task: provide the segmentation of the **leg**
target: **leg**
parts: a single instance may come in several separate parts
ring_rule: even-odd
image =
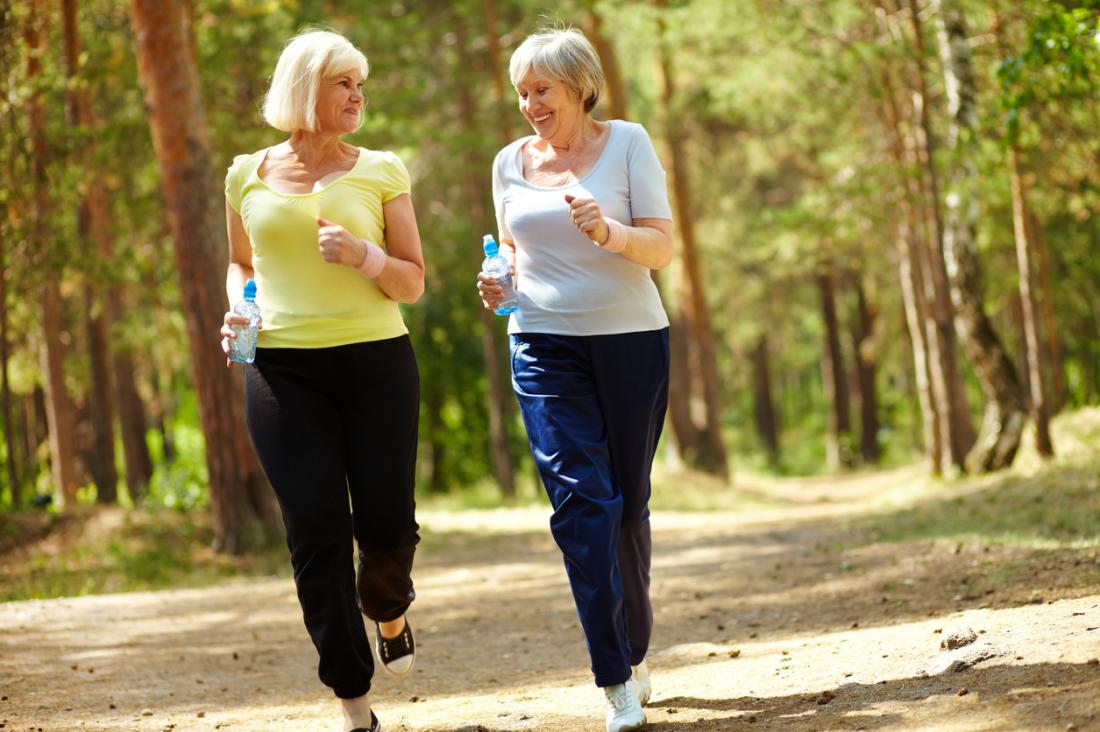
[[[309,634],[320,655],[318,677],[341,698],[352,699],[368,693],[374,665],[363,621],[356,605],[352,558],[352,520],[349,512],[342,429],[324,385],[329,350],[260,349],[254,366],[246,369],[246,412],[250,433],[258,455],[281,506],[299,599]]]
[[[512,336],[513,385],[518,398],[535,461],[554,510],[550,528],[564,556],[567,573],[589,649],[596,684],[604,687],[619,684],[630,678],[629,655],[626,634],[622,584],[616,564],[616,546],[623,506],[622,497],[612,484],[603,418],[596,398],[584,337],[525,334]]]
[[[415,547],[419,540],[415,511],[414,492],[419,406],[419,383],[416,363],[408,336],[341,347],[342,372],[352,376],[350,382],[344,385],[340,416],[346,442],[347,467],[355,534],[359,548],[360,567],[357,582],[359,602],[364,614],[378,622],[399,621],[415,596],[411,576]]]
[[[663,426],[668,397],[669,350],[667,329],[655,331],[593,337],[592,355],[597,391],[607,427],[612,478],[623,497],[623,516],[618,542],[618,565],[623,584],[631,665],[638,665],[646,658],[652,629],[652,609],[649,596],[651,551],[652,547],[649,518],[650,476],[653,459]]]

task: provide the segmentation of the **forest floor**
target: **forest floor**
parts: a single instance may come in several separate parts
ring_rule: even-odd
[[[1092,447],[1067,451],[1050,465],[1026,462],[1001,476],[944,482],[929,481],[920,467],[826,478],[734,482],[744,509],[706,512],[658,511],[653,515],[655,631],[649,660],[654,683],[648,730],[1100,730],[1100,473]],[[292,583],[288,578],[237,579],[201,588],[0,603],[0,729],[7,730],[340,730],[338,705],[315,678],[315,652],[305,634]],[[422,511],[425,538],[415,572],[418,598],[410,613],[419,651],[415,672],[405,681],[377,675],[371,699],[386,731],[602,730],[601,694],[590,682],[587,659],[560,558],[548,532],[546,509]],[[13,561],[10,550],[0,555],[0,571]]]

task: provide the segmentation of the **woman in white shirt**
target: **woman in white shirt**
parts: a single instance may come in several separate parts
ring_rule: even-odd
[[[651,546],[648,505],[651,465],[664,420],[668,394],[668,319],[649,271],[667,266],[672,256],[672,223],[663,170],[644,127],[630,122],[594,120],[591,115],[605,84],[599,58],[585,36],[573,29],[538,33],[528,37],[512,56],[509,70],[523,116],[536,133],[507,145],[494,160],[492,179],[501,251],[512,263],[518,306],[509,321],[513,380],[535,461],[554,510],[550,528],[561,550],[590,653],[595,681],[607,694],[607,732],[638,729],[646,723],[642,707],[651,692],[645,660],[652,627],[649,580]],[[479,290],[485,307],[494,309],[504,293],[492,278],[479,274]]]

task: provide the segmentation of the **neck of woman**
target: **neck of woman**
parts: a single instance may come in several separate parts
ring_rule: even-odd
[[[346,153],[349,146],[341,140],[339,134],[298,130],[293,133],[287,143],[289,148],[301,162],[306,167],[337,159]]]
[[[576,154],[583,150],[587,143],[599,133],[594,122],[586,114],[580,118],[575,129],[563,135],[556,141],[547,141],[556,154]]]

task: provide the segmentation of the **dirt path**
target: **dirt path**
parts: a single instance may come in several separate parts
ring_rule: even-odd
[[[647,713],[653,730],[832,729],[1045,730],[1100,729],[1100,600],[1095,549],[1042,550],[936,541],[881,543],[858,521],[905,510],[917,499],[903,489],[912,474],[902,472],[863,479],[778,483],[765,498],[776,508],[733,514],[654,514],[654,598],[656,627],[650,659],[655,694]],[[338,709],[315,677],[315,655],[304,631],[290,580],[242,581],[202,590],[115,595],[0,605],[0,729],[7,730],[338,730]],[[402,683],[380,674],[371,696],[387,731],[602,730],[600,696],[588,679],[587,659],[558,554],[549,537],[542,510],[421,514],[430,535],[417,564],[418,601],[410,615],[421,647],[416,672]],[[955,651],[940,650],[942,639],[968,626],[978,639]]]

